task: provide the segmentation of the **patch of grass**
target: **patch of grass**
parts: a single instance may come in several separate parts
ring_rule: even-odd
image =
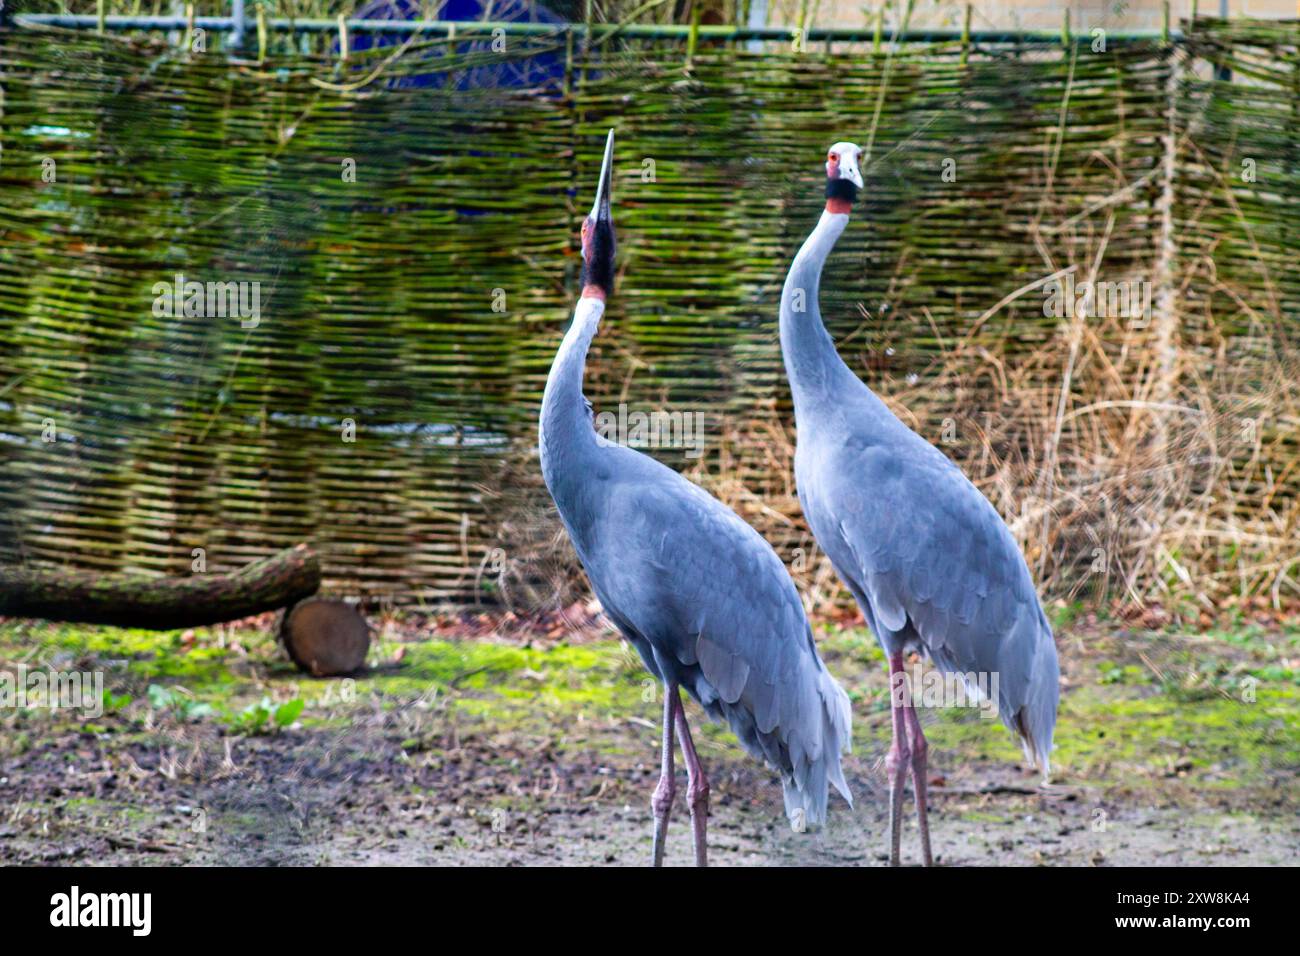
[[[1102,661],[1099,665],[1099,682],[1103,684],[1127,684],[1148,683],[1152,680],[1152,676],[1149,672],[1135,665],[1125,665],[1111,661]]]
[[[632,651],[618,641],[536,647],[481,641],[382,642],[374,650],[372,671],[351,680],[329,681],[305,678],[280,659],[272,636],[239,632],[237,646],[221,646],[212,632],[202,630],[185,642],[179,633],[25,624],[0,626],[0,661],[69,662],[106,669],[107,693],[116,704],[94,726],[128,740],[140,734],[144,719],[220,720],[228,732],[254,734],[298,723],[305,730],[343,726],[375,705],[395,710],[420,700],[437,706],[445,717],[493,733],[516,733],[547,740],[560,751],[575,741],[619,761],[653,759],[653,751],[633,751],[641,735],[653,740],[661,706],[659,692]],[[1247,629],[1236,635],[1193,635],[1174,641],[1152,634],[1149,659],[1140,664],[1110,655],[1072,661],[1057,726],[1054,780],[1073,784],[1156,788],[1169,776],[1206,789],[1266,786],[1279,772],[1300,767],[1300,736],[1295,719],[1300,691],[1292,666],[1300,634]],[[863,762],[884,751],[890,738],[886,671],[879,647],[866,629],[835,627],[818,639],[823,656],[854,699],[855,754]],[[922,713],[936,769],[978,762],[1024,763],[1017,740],[998,720],[983,719],[978,708],[946,708]],[[50,727],[48,714],[14,717],[0,750],[15,753]],[[700,743],[715,758],[743,759],[728,729],[707,723],[699,728]],[[418,725],[402,738],[402,747],[412,753],[439,748],[442,736]],[[645,728],[629,738],[629,722]]]
[[[376,697],[387,706],[420,698],[439,699],[454,711],[506,729],[533,729],[548,733],[576,719],[644,713],[657,720],[659,692],[633,653],[618,642],[533,648],[482,641],[433,641],[403,644],[380,643],[373,654],[380,661],[390,660],[400,645],[404,653],[400,664],[380,664],[365,675],[339,682],[306,678],[281,659],[272,635],[242,632],[226,646],[220,646],[213,631],[202,630],[186,645],[180,631],[158,632],[65,625],[22,624],[0,626],[0,659],[50,662],[56,666],[105,670],[107,711],[138,720],[148,711],[181,720],[221,719],[235,732],[258,733],[298,720],[306,727],[335,723],[356,703]],[[301,701],[291,720],[284,708]]]
[[[1049,604],[1046,609],[1050,622],[1054,632],[1069,628],[1086,610],[1084,603],[1078,600],[1070,602],[1059,600]]]

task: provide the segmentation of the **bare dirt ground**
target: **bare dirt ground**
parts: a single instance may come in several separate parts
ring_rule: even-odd
[[[648,765],[620,771],[596,761],[558,762],[544,751],[513,750],[490,740],[463,740],[440,761],[409,760],[390,740],[357,752],[355,743],[292,733],[225,751],[214,739],[178,759],[194,761],[173,771],[184,781],[147,767],[157,755],[143,752],[127,760],[129,781],[112,770],[82,771],[75,764],[97,759],[87,741],[53,741],[33,758],[7,768],[8,817],[0,825],[0,853],[6,863],[309,865],[644,865],[650,850],[648,796],[656,776]],[[1241,807],[1229,799],[1189,807],[1110,797],[1100,817],[1097,797],[1063,786],[1041,790],[1032,776],[1010,767],[988,767],[946,778],[932,790],[931,832],[940,865],[1293,865],[1300,860],[1300,818]],[[884,865],[887,801],[879,774],[853,779],[856,810],[837,801],[831,823],[822,833],[795,834],[783,823],[776,783],[768,775],[725,764],[714,769],[710,862],[716,865]],[[668,848],[669,864],[691,864],[689,819],[680,792]],[[920,859],[913,819],[904,835],[904,861]],[[473,772],[481,764],[496,765],[489,775]]]
[[[52,660],[77,643],[80,667],[118,653],[131,660],[109,686],[138,697],[92,721],[57,719],[41,714],[8,715],[0,727],[0,862],[7,864],[462,865],[644,865],[650,856],[649,795],[657,778],[655,703],[643,699],[642,677],[613,643],[525,651],[475,643],[380,648],[384,661],[356,683],[356,698],[340,702],[328,682],[302,680],[249,636],[185,671],[177,670],[176,636],[155,647],[103,632],[93,638],[59,632],[42,638]],[[1238,711],[1220,697],[1184,699],[1142,683],[1128,691],[1113,675],[1123,647],[1111,648],[1101,672],[1108,696],[1100,697],[1092,660],[1070,662],[1062,711],[1061,768],[1047,789],[1022,767],[1005,731],[942,712],[926,716],[931,741],[931,828],[941,865],[1293,865],[1300,861],[1294,698],[1287,679],[1278,706]],[[716,865],[883,865],[887,860],[883,757],[888,735],[874,684],[883,682],[857,635],[826,644],[831,668],[861,682],[856,753],[847,762],[856,809],[833,797],[831,824],[821,833],[793,834],[784,821],[776,777],[744,755],[725,732],[705,727],[699,743],[712,779],[711,862]],[[216,717],[185,716],[147,703],[144,684],[188,686],[187,696],[234,710],[250,693],[313,698],[303,717],[275,732],[252,732]],[[688,866],[692,858],[682,779],[669,842],[668,863]],[[1142,652],[1163,675],[1182,659],[1176,641],[1159,658],[1148,641]],[[904,862],[920,859],[909,793]]]

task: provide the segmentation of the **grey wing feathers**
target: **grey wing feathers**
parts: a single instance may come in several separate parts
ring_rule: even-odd
[[[875,617],[873,628],[902,643],[917,641],[942,671],[964,675],[986,675],[987,686],[997,679],[997,702],[1002,720],[1022,738],[1027,757],[1047,775],[1059,688],[1059,672],[1053,637],[1020,550],[996,510],[951,462],[927,445],[933,455],[905,456],[909,449],[875,447],[858,451],[850,473],[871,492],[861,496],[859,514],[846,514],[838,523],[839,533],[851,549],[855,582]]]
[[[623,526],[622,541],[637,543],[614,560],[597,561],[605,570],[602,600],[617,605],[617,616],[651,646],[662,677],[667,670],[714,718],[725,719],[747,750],[781,772],[791,822],[814,826],[824,821],[828,782],[852,803],[839,760],[851,747],[851,711],[847,695],[820,662],[805,613],[787,571],[769,545],[739,517],[703,491],[673,473],[672,479],[631,484],[618,492],[624,501],[615,503],[610,517]]]

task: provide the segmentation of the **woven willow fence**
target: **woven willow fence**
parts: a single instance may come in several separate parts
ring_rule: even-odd
[[[825,277],[821,306],[845,356],[906,419],[958,461],[1004,512],[1049,591],[1212,603],[1230,591],[1286,593],[1297,552],[1300,420],[1294,362],[1300,304],[1300,65],[1297,26],[1197,24],[1180,41],[1031,49],[923,45],[751,50],[644,40],[572,50],[564,37],[512,37],[504,55],[479,44],[418,37],[404,47],[234,62],[151,40],[19,29],[1,34],[0,285],[0,562],[186,574],[201,547],[208,569],[228,568],[305,539],[322,549],[329,588],[404,603],[545,603],[572,594],[572,559],[535,470],[535,411],[576,283],[575,241],[608,127],[617,128],[615,204],[622,274],[587,376],[596,409],[693,412],[705,420],[704,450],[651,449],[734,504],[779,547],[815,603],[839,597],[802,526],[792,483],[789,398],[781,370],[774,312],[785,268],[818,213],[823,148],[841,137],[869,145],[868,189]],[[1150,282],[1152,310],[1140,318],[1045,315],[1043,280]],[[186,280],[260,283],[258,322],[158,313],[155,286]],[[502,62],[549,71],[554,79],[526,90],[500,85]]]

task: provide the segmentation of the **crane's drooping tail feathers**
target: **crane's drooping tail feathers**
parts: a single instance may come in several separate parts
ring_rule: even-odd
[[[1019,680],[1002,681],[996,704],[1003,723],[1019,737],[1027,762],[1038,767],[1045,783],[1050,773],[1050,761],[1059,695],[1059,666],[1051,628],[1040,608],[1038,622],[1027,625],[1028,633],[1032,634],[1032,653],[1023,671],[1024,689],[1023,697],[1013,691],[1020,685]],[[971,681],[967,668],[960,664],[944,648],[926,648],[927,657],[943,672],[961,678],[972,700],[986,700],[988,696],[980,685]]]
[[[782,772],[782,780],[785,811],[793,829],[798,832],[818,828],[825,823],[829,784],[833,784],[852,809],[853,801],[841,766],[841,754],[851,752],[851,705],[847,694],[823,666],[819,671],[819,696],[821,703],[821,751],[818,757],[808,763],[802,784],[795,773]]]
[[[1018,712],[1003,717],[1020,736],[1026,759],[1038,766],[1046,783],[1050,773],[1050,757],[1059,696],[1059,664],[1050,626],[1044,618],[1029,670],[1029,684],[1026,698]]]
[[[851,705],[847,694],[822,665],[816,664],[816,671],[808,674],[811,684],[804,687],[810,705],[801,712],[796,726],[777,726],[768,731],[760,730],[749,707],[724,701],[698,671],[694,695],[711,717],[726,721],[747,751],[779,772],[782,780],[786,811],[793,828],[799,831],[817,828],[825,822],[829,785],[833,784],[852,808],[852,799],[841,765],[841,754],[851,752]]]

